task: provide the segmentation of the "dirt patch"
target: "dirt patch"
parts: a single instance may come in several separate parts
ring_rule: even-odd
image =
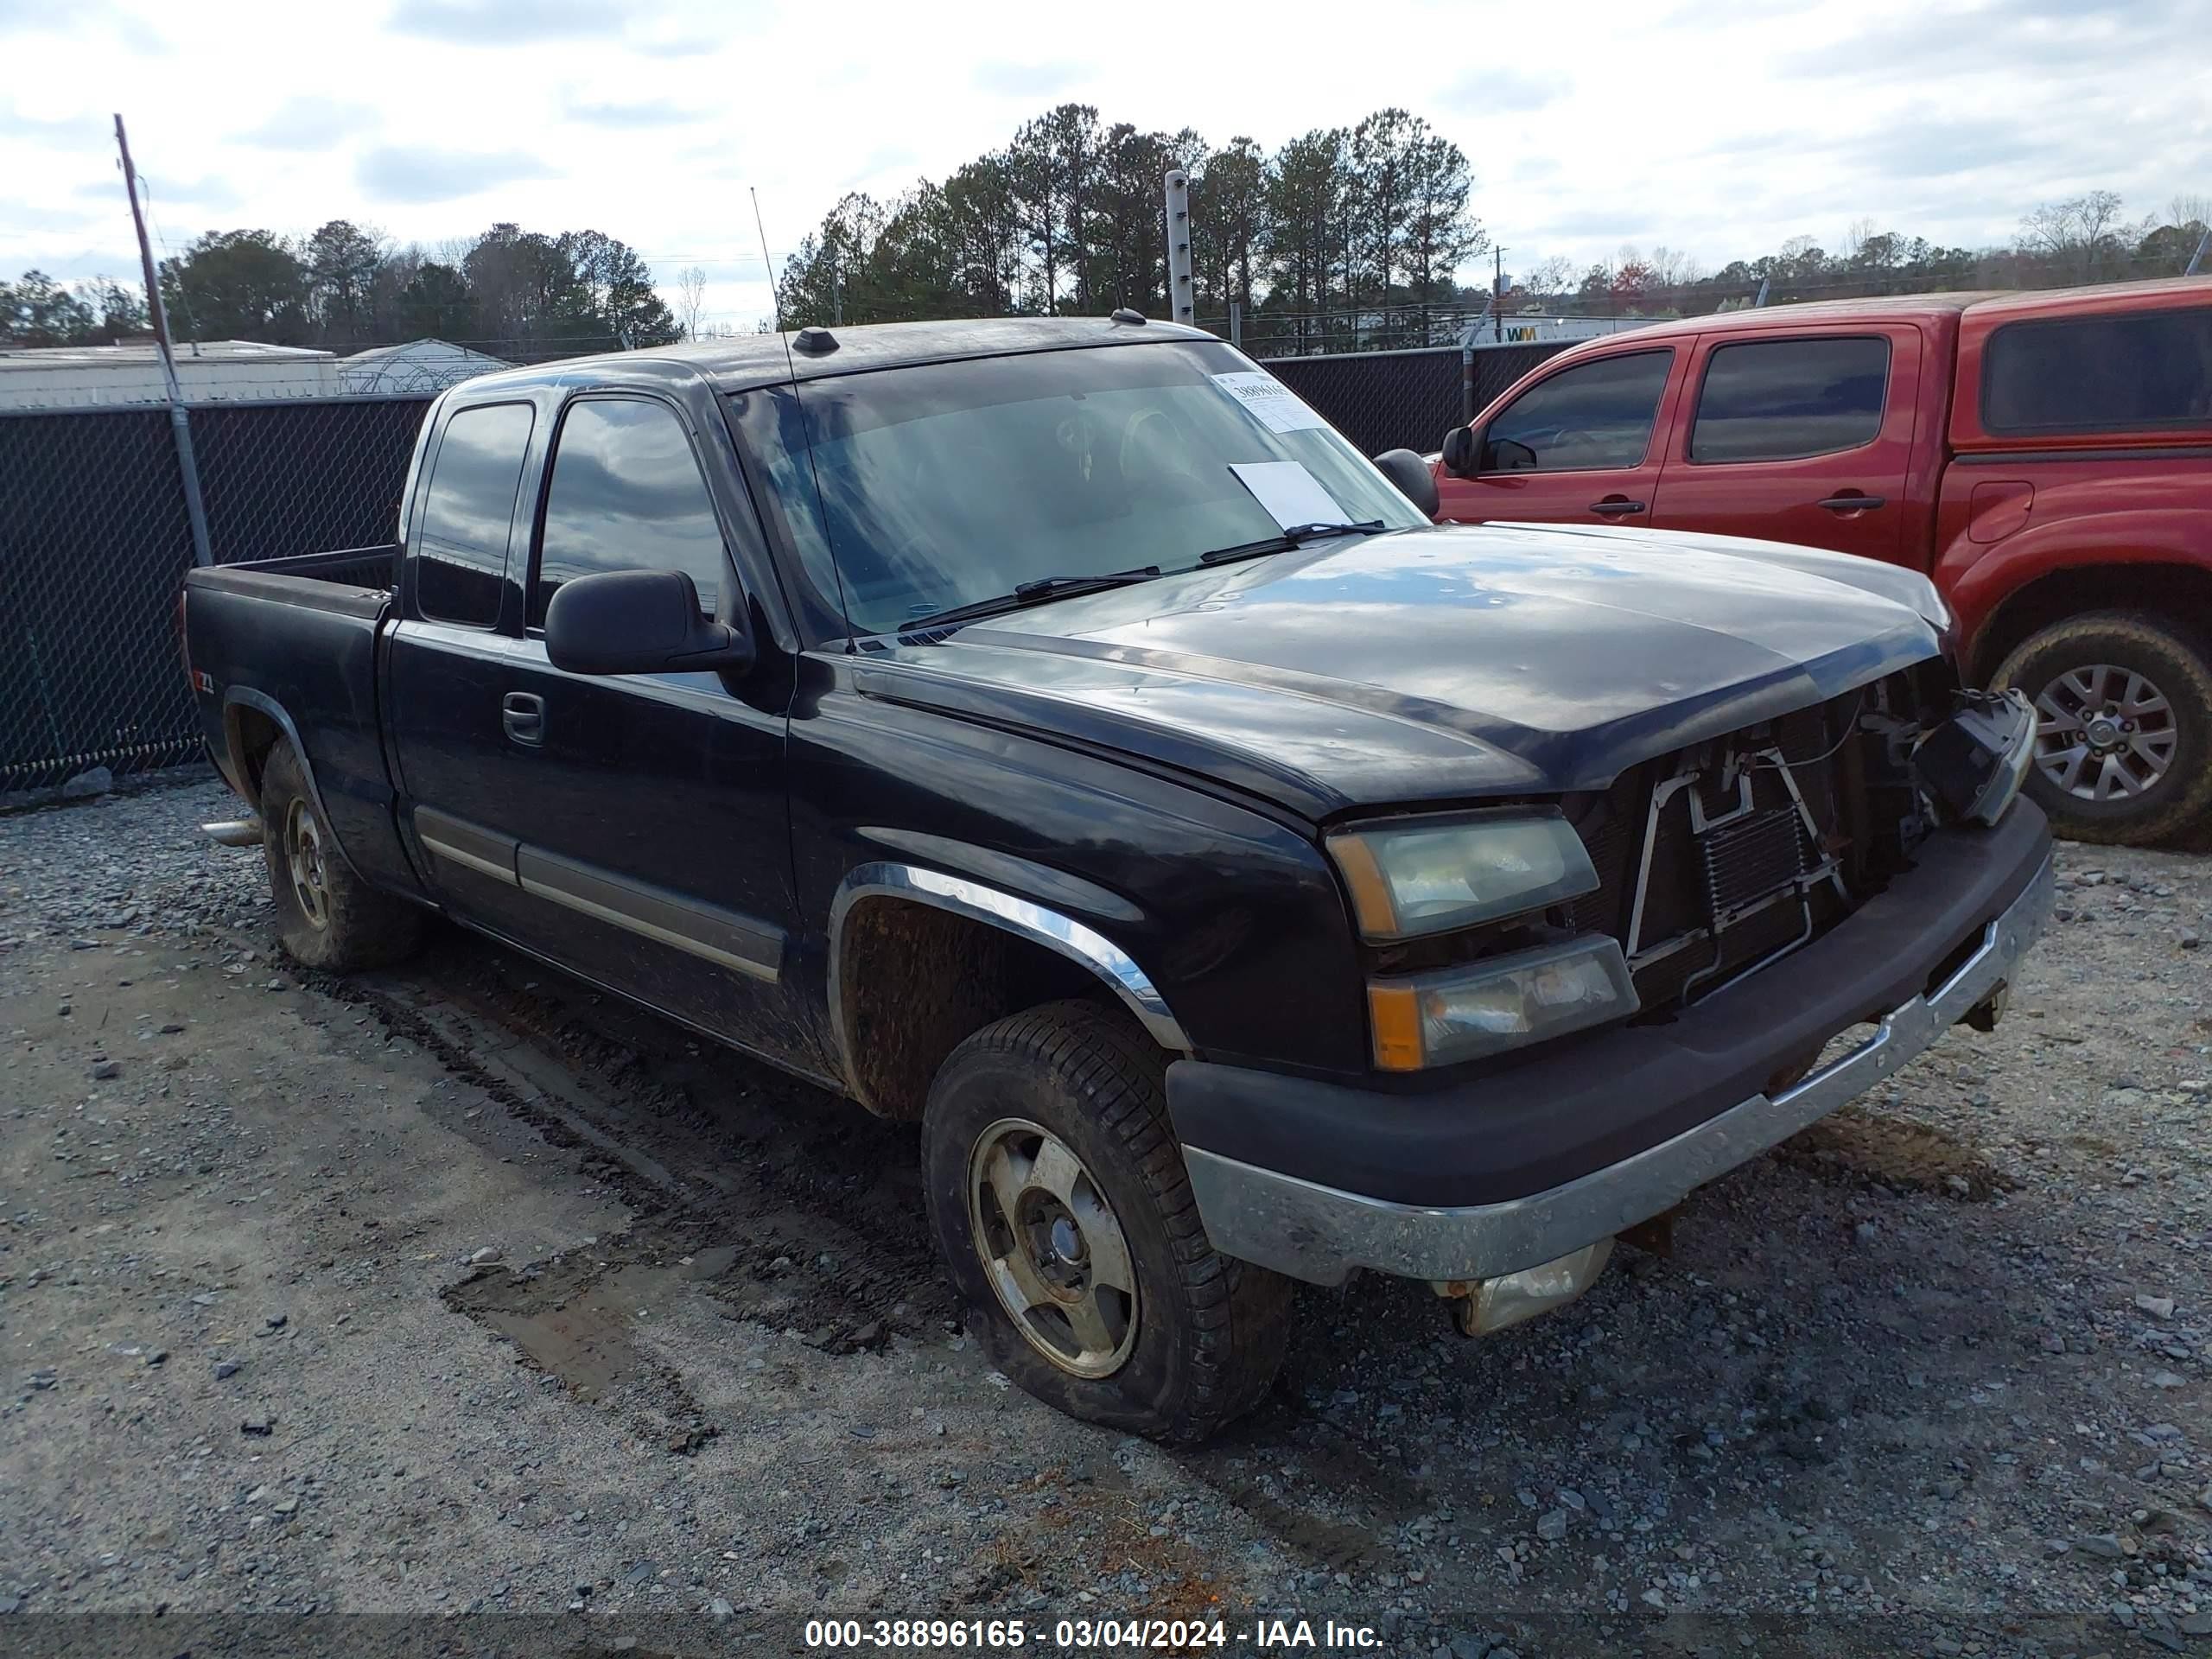
[[[518,1272],[500,1265],[486,1265],[442,1293],[446,1304],[508,1337],[543,1371],[558,1378],[578,1399],[592,1402],[613,1395],[651,1375],[654,1368],[636,1338],[637,1326],[668,1307],[691,1285],[727,1272],[738,1255],[734,1248],[722,1247],[666,1262],[645,1257],[626,1245],[607,1258],[582,1254],[557,1257],[546,1265]]]
[[[1928,1124],[1845,1107],[1777,1147],[1773,1155],[1780,1161],[1822,1179],[1860,1185],[1880,1185],[1895,1192],[1923,1192],[1979,1203],[2015,1189],[2017,1183],[1949,1133]]]

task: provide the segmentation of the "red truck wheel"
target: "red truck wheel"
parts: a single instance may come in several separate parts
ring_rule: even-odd
[[[2140,612],[2106,612],[2074,618],[2037,632],[2011,652],[1993,677],[1995,684],[2020,688],[2034,700],[2039,715],[2037,766],[2026,785],[2062,836],[2091,842],[2145,844],[2168,840],[2212,824],[2212,652],[2193,633]]]

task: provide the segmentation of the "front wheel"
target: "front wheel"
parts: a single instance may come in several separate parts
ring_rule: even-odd
[[[928,1204],[939,1251],[996,1365],[1032,1395],[1084,1420],[1177,1444],[1195,1444],[1259,1402],[1274,1379],[1287,1343],[1292,1286],[1283,1276],[1215,1253],[1203,1230],[1166,1112],[1163,1058],[1154,1046],[1112,1012],[1085,1002],[1058,1002],[1011,1016],[978,1031],[952,1052],[933,1082],[924,1120]]]
[[[2040,630],[2013,650],[1995,671],[1994,685],[2022,689],[2035,702],[2038,717],[2037,763],[2025,785],[2061,836],[2091,842],[2147,844],[2212,826],[2212,651],[2190,630],[2140,612],[2105,612],[2077,617]]]

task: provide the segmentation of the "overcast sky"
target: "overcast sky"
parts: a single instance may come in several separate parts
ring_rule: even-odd
[[[66,279],[137,271],[110,117],[124,112],[162,243],[174,251],[206,229],[260,226],[296,233],[337,216],[431,245],[507,219],[542,230],[594,227],[632,245],[670,293],[681,266],[709,270],[709,321],[748,326],[769,307],[746,188],[756,185],[778,261],[847,189],[888,194],[1003,143],[1020,119],[1071,98],[1142,126],[1281,142],[1395,102],[1431,120],[1471,158],[1477,212],[1516,268],[1549,253],[1601,259],[1625,243],[1672,245],[1715,267],[1805,232],[1834,249],[1856,219],[1970,246],[2008,238],[2031,205],[2101,187],[2121,192],[2131,217],[2212,185],[2212,0],[1731,0],[1495,7],[1466,0],[1225,8],[928,3],[629,3],[627,0],[353,0],[351,4],[0,0],[0,273],[35,266]],[[1237,17],[1233,47],[1208,19]]]

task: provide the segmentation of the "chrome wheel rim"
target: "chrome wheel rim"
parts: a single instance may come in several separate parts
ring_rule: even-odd
[[[985,1273],[1003,1308],[1033,1348],[1060,1370],[1084,1379],[1109,1376],[1126,1362],[1138,1335],[1138,1306],[1134,1265],[1125,1235],[1097,1183],[1075,1154],[1052,1132],[1028,1120],[1005,1118],[989,1124],[974,1141],[967,1171],[970,1236]]]
[[[299,907],[309,924],[319,930],[327,926],[329,907],[325,856],[318,823],[305,801],[294,799],[287,812],[284,833],[284,849],[294,892]]]
[[[2107,663],[2070,669],[2050,680],[2035,699],[2038,715],[2037,764],[2047,780],[2072,797],[2094,803],[2138,797],[2161,783],[2172,766],[2180,737],[2171,703],[2153,683],[2139,672]]]

